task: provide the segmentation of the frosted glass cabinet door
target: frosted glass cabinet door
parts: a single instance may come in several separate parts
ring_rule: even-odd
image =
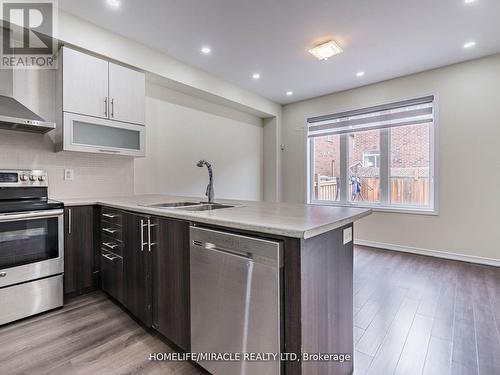
[[[91,123],[79,121],[74,121],[73,126],[73,143],[76,144],[101,147],[106,147],[126,149],[136,150],[140,150],[140,132],[136,130],[125,129],[101,125],[96,125]]]
[[[107,153],[136,156],[144,156],[144,142],[145,130],[144,126],[88,117],[68,113],[64,113],[64,150],[100,153]]]

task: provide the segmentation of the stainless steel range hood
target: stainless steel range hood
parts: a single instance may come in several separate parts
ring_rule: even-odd
[[[6,129],[41,133],[45,133],[56,128],[56,123],[46,121],[18,101],[13,98],[8,96],[0,95],[0,129]]]

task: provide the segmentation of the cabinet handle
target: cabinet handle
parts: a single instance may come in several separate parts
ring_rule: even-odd
[[[111,111],[110,115],[113,119],[114,117],[114,98],[112,98],[111,101]]]
[[[103,228],[102,230],[109,233],[113,234],[119,231],[117,230],[107,228]]]
[[[7,273],[5,272],[0,272],[0,277],[2,277],[2,278],[7,276]]]
[[[108,153],[119,154],[120,152],[121,151],[115,150],[110,150],[102,149],[97,150],[100,152]]]
[[[149,217],[148,220],[148,225],[147,223],[148,231],[148,252],[151,252],[151,248],[152,244],[151,239],[151,222]]]
[[[114,249],[120,245],[116,244],[113,244],[108,242],[104,242],[103,245],[110,248],[110,249]]]
[[[141,252],[145,251],[144,250],[144,221],[142,218],[140,221],[140,225],[141,241],[140,239],[141,245]]]
[[[68,209],[68,234],[71,234],[72,230],[72,209]]]
[[[105,106],[105,107],[104,111],[105,117],[108,117],[108,99],[106,96],[104,100]]]
[[[104,213],[101,215],[104,216],[104,217],[113,219],[119,216],[117,215],[115,215]]]

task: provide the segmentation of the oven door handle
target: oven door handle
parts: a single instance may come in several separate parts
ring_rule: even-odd
[[[48,210],[34,211],[22,213],[10,213],[0,214],[0,222],[4,222],[22,220],[41,219],[46,218],[50,218],[59,216],[63,214],[62,208],[57,210]]]

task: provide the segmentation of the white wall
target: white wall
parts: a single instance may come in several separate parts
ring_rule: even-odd
[[[263,200],[271,202],[277,202],[281,201],[281,152],[280,148],[281,134],[281,115],[271,118],[263,119],[264,142],[263,146],[265,150],[263,154],[264,158],[263,174],[264,184]]]
[[[216,168],[216,195],[222,197],[252,199],[263,199],[263,130],[261,116],[274,118],[281,115],[281,106],[269,100],[151,49],[61,11],[59,17],[59,40],[139,68],[171,82],[186,92],[190,92],[192,96],[162,92],[165,97],[160,100],[148,98],[146,113],[148,124],[148,158],[137,162],[141,171],[154,167],[162,177],[160,181],[152,175],[141,174],[137,184],[138,192],[165,192],[180,194],[203,195],[206,182],[206,171],[193,167],[194,159],[202,157],[213,160]],[[124,157],[67,152],[55,153],[52,137],[48,135],[21,133],[0,130],[0,168],[48,168],[51,184],[50,191],[51,197],[80,197],[133,194],[134,190],[134,160]],[[0,94],[22,96],[22,102],[48,119],[54,119],[54,113],[44,113],[52,103],[37,101],[47,84],[45,75],[20,74],[14,81],[11,72],[1,71],[0,76]],[[266,143],[265,153],[271,155],[273,161],[266,164],[266,196],[278,200],[279,159],[275,158],[277,139]],[[75,169],[75,181],[63,181],[63,168]],[[279,119],[274,119],[266,129],[272,135],[278,136]],[[189,125],[181,129],[165,119],[174,119],[180,123],[188,119]],[[164,130],[156,127],[165,124],[175,137],[165,137]],[[225,135],[219,138],[212,135],[225,131]],[[43,97],[52,97],[50,93],[43,93]]]
[[[0,130],[0,168],[11,169],[46,169],[49,174],[50,184],[49,195],[54,198],[113,196],[148,193],[165,193],[203,197],[208,179],[206,169],[196,168],[195,161],[204,158],[213,163],[215,172],[215,194],[219,198],[263,200],[263,164],[264,130],[262,120],[258,117],[153,84],[148,82],[146,104],[146,138],[147,156],[136,160],[126,157],[69,152],[54,152],[54,142],[49,132],[47,135]],[[34,84],[32,79],[27,80],[23,78],[21,88],[32,87],[21,100],[47,119],[54,117],[43,101],[33,101]],[[72,168],[75,173],[75,181],[64,181],[64,168]],[[12,79],[6,74],[0,76],[3,89],[12,84]],[[9,94],[17,89],[11,88],[4,93]],[[44,84],[42,92],[50,85]]]
[[[201,70],[176,60],[162,53],[99,27],[67,13],[60,11],[58,19],[58,38],[65,42],[124,63],[134,66],[164,79],[168,79],[178,87],[178,91],[183,90],[193,96],[197,96],[213,103],[223,105],[230,108],[236,108],[243,112],[251,113],[262,118],[271,118],[265,127],[267,134],[264,155],[267,161],[264,183],[265,189],[262,199],[271,200],[280,200],[281,161],[277,147],[280,142],[281,128],[281,105],[273,102],[261,96],[251,92]]]
[[[283,157],[283,178],[284,200],[288,202],[304,202],[306,182],[305,118],[432,94],[436,94],[438,99],[437,114],[439,153],[438,167],[439,179],[439,216],[387,213],[376,213],[360,221],[356,228],[356,238],[367,241],[495,259],[500,259],[500,235],[498,214],[500,209],[500,90],[500,55],[485,58],[396,79],[285,106],[283,112],[283,137],[286,148]]]
[[[25,133],[16,131],[0,130],[0,169],[42,169],[47,170],[49,178],[49,197],[54,198],[93,197],[129,195],[133,193],[133,183],[134,177],[133,162],[131,158],[109,155],[101,155],[72,152],[54,152],[54,143],[48,134]],[[64,180],[64,168],[74,169],[74,181],[68,181]]]
[[[8,130],[0,130],[0,169],[46,169],[49,177],[49,196],[53,198],[61,198],[129,195],[133,193],[133,182],[134,178],[133,159],[111,155],[100,155],[71,152],[55,152],[54,138],[52,132],[45,134],[28,133]],[[0,70],[0,94],[12,95],[22,103],[44,118],[50,121],[55,121],[55,72],[51,70],[17,70],[13,72],[8,70]],[[64,168],[74,169],[74,181],[64,181]]]
[[[136,67],[143,70],[213,95],[256,112],[260,112],[264,118],[278,115],[281,110],[281,105],[208,73],[179,61],[158,51],[104,29],[63,11],[59,11],[58,18],[58,39],[65,42],[107,57]]]
[[[257,117],[215,104],[163,87],[148,82],[147,88],[146,111],[147,134],[146,139],[146,157],[135,161],[135,190],[137,194],[150,193],[166,193],[175,195],[204,196],[209,177],[206,168],[196,168],[195,163],[200,159],[205,159],[211,162],[214,168],[214,187],[216,198],[259,200],[263,197],[263,133],[262,120]]]

